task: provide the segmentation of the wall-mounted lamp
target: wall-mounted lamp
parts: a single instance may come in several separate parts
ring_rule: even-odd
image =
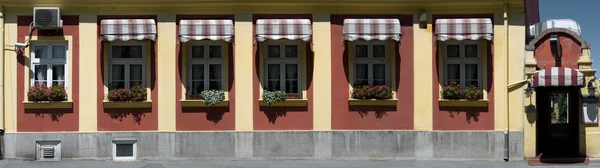
[[[422,11],[419,16],[419,27],[422,29],[426,29],[427,27],[428,16],[426,12]]]
[[[588,96],[583,98],[582,107],[582,122],[586,123],[587,124],[593,124],[598,123],[598,99],[595,94],[596,94],[596,88],[594,85],[596,79],[592,79],[587,83]]]
[[[533,93],[533,88],[531,87],[531,83],[528,82],[527,84],[527,88],[525,88],[525,92],[526,96],[530,97]]]
[[[591,80],[588,84],[588,88],[587,86],[588,92],[588,97],[591,98],[596,98],[595,92],[596,94],[596,88],[593,84],[593,81],[595,80]]]

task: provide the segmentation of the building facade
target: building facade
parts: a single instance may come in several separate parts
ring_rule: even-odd
[[[539,155],[534,113],[526,113],[530,98],[525,93],[529,79],[537,70],[551,67],[542,64],[545,42],[552,33],[528,40],[528,26],[538,22],[536,1],[511,0],[455,1],[424,0],[419,2],[398,0],[358,1],[242,1],[185,1],[174,3],[164,0],[90,1],[85,0],[43,2],[30,0],[12,1],[0,0],[3,54],[2,124],[5,132],[2,151],[5,158],[44,159],[46,152],[54,154],[46,159],[104,159],[205,158],[406,158],[521,159]],[[588,45],[583,41],[565,42],[564,52],[563,67],[578,69],[591,64]],[[596,143],[599,125],[583,124],[578,152],[591,157],[600,157],[600,144]],[[38,28],[34,7],[59,7],[63,27],[54,29]],[[453,82],[466,86],[476,86],[484,92],[477,100],[449,100],[443,95],[447,85]],[[66,100],[59,102],[37,101],[31,90],[60,83],[66,90]],[[363,100],[357,95],[362,85],[385,86],[391,89],[391,96],[381,100]],[[201,99],[200,92],[211,89],[223,91],[224,100],[210,106]],[[274,90],[285,91],[286,101],[271,104],[269,95],[278,95]],[[117,93],[116,89],[135,89],[134,102]],[[577,40],[582,38],[562,31],[561,40]],[[594,75],[590,65],[585,72],[587,79]],[[29,45],[20,47],[17,42]]]

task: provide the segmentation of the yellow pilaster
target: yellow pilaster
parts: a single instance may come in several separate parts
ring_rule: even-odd
[[[5,125],[5,132],[10,133],[17,132],[17,102],[17,94],[21,94],[16,92],[17,88],[17,71],[16,64],[17,60],[16,57],[17,55],[13,47],[1,46],[5,49],[3,50],[4,54],[4,72],[4,107],[5,115],[4,113]],[[4,41],[6,45],[14,45],[15,42],[17,42],[17,15],[5,11],[4,20],[5,18],[4,33]]]
[[[97,60],[97,50],[98,42],[95,38],[91,38],[87,35],[92,35],[97,34],[97,16],[94,14],[88,14],[84,13],[79,16],[80,23],[79,26],[79,57],[79,111],[79,132],[92,132],[97,131],[97,89],[96,89],[98,81],[96,75],[92,75],[84,72],[94,72],[98,71]]]
[[[238,131],[249,131],[253,130],[253,102],[256,101],[253,97],[253,57],[253,35],[252,13],[236,13],[235,16],[235,53],[234,69],[235,89],[235,129]]]
[[[433,105],[432,98],[433,93],[431,83],[433,82],[431,77],[418,77],[421,76],[429,76],[426,74],[433,74],[433,64],[432,66],[433,59],[432,50],[433,46],[432,39],[432,19],[430,14],[428,20],[429,22],[426,29],[421,29],[416,21],[413,25],[414,53],[414,65],[413,63],[414,71],[414,93],[419,93],[413,95],[414,103],[414,129],[421,131],[429,131],[433,129],[433,117],[432,110]],[[418,21],[420,13],[416,13],[413,18]]]
[[[508,63],[510,67],[509,70],[509,79],[508,83],[510,84],[521,81],[526,79],[524,67],[525,67],[524,61],[525,51],[525,43],[524,43],[526,34],[525,29],[521,26],[525,24],[525,14],[521,13],[509,13],[509,30],[510,34],[509,39],[509,54]],[[510,131],[522,131],[524,125],[523,114],[523,100],[525,96],[524,91],[526,87],[526,83],[521,83],[521,84],[509,89],[509,105],[508,109],[510,113]]]
[[[331,130],[331,63],[331,36],[330,13],[315,13],[313,16],[313,25],[314,59],[314,68],[313,72],[319,72],[313,74],[313,130]]]
[[[176,84],[176,66],[177,62],[176,47],[177,43],[176,42],[176,14],[168,14],[159,14],[157,18],[157,31],[159,35],[157,39],[158,53],[158,57],[157,61],[158,67],[157,74],[158,72],[158,100],[152,100],[154,101],[158,101],[158,131],[176,131],[176,99],[176,94],[175,90]]]
[[[507,33],[505,27],[503,23],[505,22],[504,18],[503,13],[495,13],[493,18],[495,23],[501,23],[494,25],[493,52],[493,70],[494,102],[494,115],[495,121],[494,123],[496,131],[504,131],[507,127],[507,74],[506,65],[508,60],[505,54],[506,46],[506,38],[505,33]]]
[[[536,101],[535,92],[532,92],[532,95],[524,98],[523,103],[525,111],[522,115],[524,116],[523,126],[524,146],[524,157],[535,157],[536,155],[536,122],[537,122]],[[535,72],[537,64],[534,58],[534,51],[525,51],[525,66],[524,73],[529,74],[528,76],[532,75],[533,72]]]

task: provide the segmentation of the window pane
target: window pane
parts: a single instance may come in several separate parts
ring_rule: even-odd
[[[142,81],[132,81],[134,80],[130,81],[130,87],[132,88],[139,85],[142,85]]]
[[[55,81],[64,81],[65,79],[65,69],[64,65],[53,65],[52,68],[52,80]]]
[[[124,65],[120,65],[116,64],[117,65],[112,65],[111,74],[111,81],[110,83],[111,87],[116,88],[123,88],[125,87],[124,82]]]
[[[140,46],[113,46],[113,50],[112,55],[113,58],[142,58],[142,47]]]
[[[210,81],[209,84],[209,89],[214,90],[222,90],[222,88],[221,81]]]
[[[116,144],[116,157],[133,157],[133,144]]]
[[[109,87],[114,88],[125,88],[125,82],[123,81],[115,81],[113,80],[110,84],[111,86]]]
[[[368,57],[368,46],[366,45],[356,45],[355,48],[355,57],[363,58],[364,57]]]
[[[298,79],[298,65],[296,64],[286,64],[286,70],[285,79]]]
[[[192,67],[192,80],[204,80],[204,65],[202,64],[193,64]]]
[[[35,50],[34,55],[35,53],[35,58],[40,58],[44,59],[47,58],[47,46],[35,46]]]
[[[450,58],[459,58],[460,56],[460,46],[458,45],[447,45],[447,57]]]
[[[280,65],[278,64],[268,64],[267,79],[280,79]]]
[[[267,51],[269,59],[270,58],[280,58],[280,46],[278,45],[269,45]]]
[[[290,81],[286,81],[286,93],[298,93],[298,81],[296,80],[288,80]]]
[[[35,82],[36,82],[41,85],[45,85],[46,84],[47,76],[47,69],[48,69],[47,65],[35,65],[34,68],[34,78]]]
[[[448,82],[460,82],[460,64],[447,64],[447,69],[446,73],[447,73]]]
[[[193,81],[192,84],[191,93],[192,91],[192,96],[195,96],[200,94],[204,89],[204,81]]]
[[[65,83],[64,81],[53,80],[52,85],[52,86],[57,85],[63,85],[64,87]]]
[[[378,57],[382,58],[385,57],[386,54],[385,45],[373,45],[373,57]]]
[[[480,86],[479,85],[479,84],[477,80],[466,80],[466,86],[471,86],[482,87]]]
[[[476,64],[465,64],[465,76],[467,80],[477,80],[479,76],[478,75],[478,65]]]
[[[130,79],[133,80],[141,81],[142,79],[143,70],[142,69],[142,65],[140,64],[131,64],[130,67]]]
[[[285,48],[285,57],[290,58],[297,58],[298,56],[298,46],[296,45],[286,45]]]
[[[210,46],[209,49],[209,58],[221,58],[222,54],[222,51],[221,46]]]
[[[282,90],[280,86],[280,80],[268,80],[267,89],[268,90],[272,91],[277,90]]]
[[[368,64],[356,64],[355,73],[355,85],[368,85]]]
[[[374,80],[373,83],[373,85],[386,85],[386,84],[385,80]]]
[[[478,53],[478,49],[477,45],[465,45],[465,57],[469,58],[470,57],[472,58],[477,57]]]
[[[209,67],[209,79],[212,80],[221,80],[222,78],[222,69],[220,64],[210,64]]]
[[[193,46],[192,49],[192,58],[204,58],[204,46]]]
[[[52,58],[65,58],[66,54],[65,46],[53,46],[52,49]]]
[[[382,79],[385,80],[385,64],[373,64],[373,79],[378,80]]]

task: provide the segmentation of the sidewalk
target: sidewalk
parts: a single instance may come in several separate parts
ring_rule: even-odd
[[[340,160],[315,161],[311,160],[244,160],[240,161],[230,160],[197,160],[175,161],[147,161],[125,162],[99,161],[71,161],[49,162],[26,161],[16,160],[4,160],[0,162],[0,168],[322,168],[409,168],[413,167],[434,168],[503,168],[508,167],[512,168],[529,167],[525,161],[504,162],[502,161],[426,161],[404,160],[372,161],[366,161],[354,160],[350,161]],[[595,167],[600,168],[600,162],[593,162],[586,167]],[[585,167],[583,166],[555,166],[558,167]]]

